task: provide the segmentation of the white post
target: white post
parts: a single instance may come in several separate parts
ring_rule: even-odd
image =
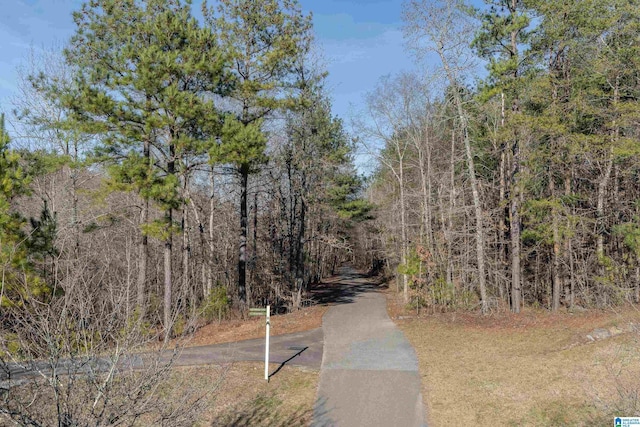
[[[269,367],[268,369],[269,361],[269,350],[270,328],[270,305],[266,305],[266,335],[265,358],[265,379],[268,383],[269,379]]]

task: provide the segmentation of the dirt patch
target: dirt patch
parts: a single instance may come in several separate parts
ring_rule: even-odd
[[[428,414],[432,426],[450,425],[451,419],[462,425],[610,425],[614,415],[637,416],[640,409],[637,398],[640,387],[640,337],[637,332],[620,334],[606,340],[591,342],[585,335],[597,328],[611,328],[640,320],[640,314],[633,306],[617,311],[591,311],[572,314],[566,312],[553,314],[540,310],[526,310],[519,315],[504,313],[487,316],[471,313],[432,313],[416,316],[415,311],[406,311],[393,295],[390,299],[389,312],[415,348],[418,356]]]
[[[247,320],[231,320],[212,323],[199,328],[187,342],[187,346],[199,346],[239,341],[248,339],[263,338],[265,333],[264,317],[254,317]],[[271,316],[271,336],[280,335],[311,330],[322,326],[322,318],[328,307],[324,306],[312,306],[292,313],[279,315]]]

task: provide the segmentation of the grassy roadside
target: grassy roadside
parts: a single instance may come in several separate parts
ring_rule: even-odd
[[[199,404],[196,426],[308,426],[311,421],[320,372],[295,366],[287,366],[272,377],[268,384],[264,379],[264,364],[257,362],[238,362],[232,364],[174,368],[175,384],[181,385],[166,392],[175,393],[178,399],[187,390],[196,395],[204,395]],[[247,320],[238,319],[212,323],[201,328],[186,342],[187,347],[222,343],[257,338],[264,338],[264,318],[251,318]],[[321,327],[322,317],[329,307],[323,306],[311,306],[295,312],[271,317],[271,334],[276,335],[305,331]],[[278,365],[270,365],[270,371],[277,369]]]
[[[640,314],[632,307],[622,313],[600,312],[551,314],[543,311],[528,311],[518,316],[509,313],[485,317],[466,313],[435,314],[419,318],[406,318],[406,314],[396,321],[416,350],[418,356],[430,426],[438,427],[452,424],[488,426],[503,425],[557,426],[562,425],[591,426],[612,424],[614,416],[639,416],[640,336],[636,333],[626,333],[592,343],[586,336],[595,328],[608,328],[627,325],[630,321],[640,325]],[[390,310],[392,317],[399,317],[400,310],[391,303]]]
[[[314,404],[319,372],[297,368],[283,369],[267,383],[263,377],[263,363],[241,362],[227,365],[214,365],[194,367],[176,368],[172,374],[174,386],[169,387],[163,391],[178,399],[182,398],[187,391],[193,396],[203,396],[197,405],[199,410],[194,414],[197,419],[195,426],[304,426],[310,423]]]
[[[233,364],[175,368],[173,374],[176,378],[175,382],[185,384],[170,391],[178,397],[183,393],[186,387],[204,397],[200,403],[197,426],[308,426],[311,421],[320,372],[293,366],[288,366],[270,379],[268,384],[264,379],[264,364],[256,362],[238,362]],[[214,344],[264,337],[264,318],[251,318],[246,320],[237,319],[211,323],[199,329],[187,342],[187,346],[196,346]],[[329,307],[316,305],[295,312],[271,317],[271,334],[276,335],[305,331],[321,327],[322,317]],[[270,365],[270,371],[277,369],[277,365]]]
[[[167,425],[221,426],[308,426],[311,421],[320,372],[297,366],[287,366],[271,378],[268,384],[264,379],[264,364],[260,362],[236,362],[232,364],[173,367],[169,381],[159,391],[164,398],[169,397],[176,405],[191,408],[185,413],[188,418],[177,423],[173,421]],[[183,337],[178,341],[172,341],[169,347],[175,346],[194,347],[253,339],[264,339],[265,329],[263,316],[243,319],[237,317],[219,322],[214,321],[198,328],[193,334]],[[326,304],[317,304],[291,313],[271,315],[271,336],[312,330],[322,326],[322,318],[328,308]],[[270,364],[270,372],[274,372],[280,365]],[[149,421],[143,419],[138,425],[148,425]]]

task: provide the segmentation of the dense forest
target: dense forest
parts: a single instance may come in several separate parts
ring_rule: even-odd
[[[174,426],[181,411],[153,395],[170,363],[160,353],[147,371],[126,377],[101,376],[100,371],[112,372],[129,353],[144,351],[155,341],[174,348],[172,339],[193,331],[197,324],[247,312],[247,308],[270,304],[277,310],[295,310],[308,303],[307,288],[346,260],[356,260],[351,234],[369,214],[369,204],[361,198],[363,186],[352,162],[354,146],[339,118],[332,116],[330,99],[324,85],[326,75],[312,36],[311,17],[304,14],[296,1],[266,0],[262,2],[226,0],[193,12],[189,3],[177,0],[112,0],[87,2],[74,15],[75,33],[63,49],[34,54],[21,71],[20,93],[0,121],[0,305],[0,368],[9,380],[17,364],[30,364],[47,382],[30,384],[31,389],[0,386],[0,411],[19,423],[38,425],[47,407],[41,399],[56,403],[58,424],[91,418],[98,425],[137,419],[142,414],[157,413],[156,422]],[[8,117],[19,132],[10,135],[5,124]],[[93,373],[80,382],[70,380],[88,373]],[[45,359],[45,367],[33,363]]]
[[[640,76],[639,4],[628,0],[599,1],[489,0],[481,9],[455,0],[436,2],[412,0],[403,5],[404,33],[408,51],[414,54],[421,72],[386,77],[368,94],[366,115],[354,124],[368,152],[377,156],[377,166],[368,189],[369,198],[377,207],[378,248],[392,269],[396,265],[406,300],[416,306],[466,308],[488,312],[504,307],[518,313],[524,306],[579,309],[640,302],[639,177],[638,157]],[[384,148],[376,153],[376,143]]]
[[[10,378],[12,366],[47,360],[47,370],[37,365],[43,379],[12,392],[0,382],[0,411],[20,424],[37,425],[43,410],[31,404],[46,386],[60,425],[75,425],[71,420],[94,419],[95,425],[124,423],[155,412],[164,424],[178,423],[179,408],[151,399],[170,361],[116,381],[111,373],[127,355],[159,342],[162,350],[203,322],[245,315],[248,308],[270,304],[281,312],[296,310],[309,303],[309,288],[345,262],[372,272],[395,276],[406,303],[418,309],[464,309],[487,313],[504,309],[519,313],[525,306],[572,310],[640,302],[640,143],[640,5],[634,0],[486,0],[484,5],[453,0],[406,0],[402,8],[407,54],[416,57],[416,71],[385,77],[367,94],[365,111],[345,120],[334,116],[321,54],[314,39],[311,16],[304,13],[296,0],[220,0],[195,12],[189,2],[178,0],[90,0],[74,14],[75,33],[62,49],[33,53],[21,70],[20,92],[0,118],[0,371]],[[363,178],[353,161],[362,152],[374,163],[371,175]],[[61,367],[86,379],[79,383],[61,379]]]
[[[204,22],[199,22],[181,1],[89,2],[74,16],[77,32],[62,53],[52,52],[33,59],[12,110],[24,133],[16,136],[16,150],[9,146],[10,137],[3,126],[3,245],[3,307],[24,309],[31,298],[50,302],[82,286],[94,302],[102,300],[165,326],[214,305],[250,306],[267,302],[290,309],[300,308],[307,285],[327,274],[354,251],[346,234],[368,211],[367,203],[358,199],[362,184],[351,161],[353,146],[340,119],[332,116],[329,98],[323,87],[324,73],[314,51],[310,20],[294,2],[222,2],[218,8],[203,8]]]

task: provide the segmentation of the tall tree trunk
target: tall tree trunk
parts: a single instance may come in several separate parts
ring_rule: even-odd
[[[574,293],[575,286],[574,285],[573,257],[572,248],[572,239],[570,235],[565,239],[564,248],[564,252],[563,256],[565,265],[569,267],[565,268],[564,281],[564,302],[566,306],[573,308],[575,298]],[[570,172],[565,174],[564,179],[564,194],[567,198],[571,196],[572,192],[571,186],[572,178],[572,172]],[[566,226],[568,230],[571,226],[571,222],[570,218],[566,218]],[[570,214],[573,214],[573,208],[571,208]]]
[[[576,281],[574,261],[573,248],[571,239],[568,239],[568,251],[569,263],[570,285],[570,290],[569,305],[572,309],[575,305],[575,289]]]
[[[248,185],[249,165],[242,165],[240,168],[240,234],[239,245],[238,270],[238,297],[241,305],[245,305],[247,301],[246,273],[247,255],[247,236],[248,232],[247,227],[248,218],[247,207],[247,193]]]
[[[210,180],[211,186],[211,190],[209,202],[209,254],[207,258],[207,262],[209,266],[207,278],[207,288],[205,297],[209,296],[213,287],[213,262],[212,258],[215,252],[214,238],[214,234],[215,190],[215,171],[212,165]]]
[[[208,297],[210,289],[210,275],[211,269],[206,267],[210,267],[210,263],[207,259],[207,244],[205,234],[205,227],[199,214],[198,209],[187,187],[185,193],[191,207],[198,229],[198,233],[201,251],[202,260],[201,265],[201,283],[202,295],[205,300]],[[194,279],[197,273],[195,266],[193,271]],[[208,270],[209,274],[206,274]],[[186,215],[186,213],[182,215]]]
[[[481,309],[482,313],[486,313],[488,308],[487,303],[486,281],[484,247],[484,230],[482,214],[482,209],[477,181],[475,174],[475,168],[467,125],[465,121],[464,128],[464,138],[465,150],[467,158],[468,170],[470,177],[475,214],[476,230],[476,250],[478,269],[478,277],[481,300]],[[461,104],[459,107],[459,114],[462,114]]]
[[[506,269],[507,271],[509,249],[507,245],[507,229],[508,231],[507,221],[510,216],[506,203],[506,162],[507,158],[506,149],[506,144],[501,141],[500,147],[499,182],[499,204],[501,212],[498,216],[498,244],[499,248],[497,257],[498,261],[496,267],[496,275],[504,274],[506,277]],[[499,291],[501,300],[509,302],[509,289],[503,278],[497,278],[499,285]],[[506,116],[505,109],[505,96],[503,92],[501,94],[501,127],[504,128]]]
[[[521,195],[519,179],[520,161],[520,142],[518,137],[515,133],[512,145],[512,161],[513,161],[510,185],[511,189],[511,201],[510,224],[511,247],[512,311],[519,314],[521,308],[522,300],[521,267],[521,224],[519,204]],[[518,38],[519,30],[515,29],[510,32],[510,58],[517,60],[519,53]],[[509,7],[510,14],[513,21],[517,20],[517,12],[519,0],[511,0]],[[519,111],[519,100],[516,94],[512,102],[512,111],[515,113]],[[512,78],[518,80],[518,68],[514,68]]]
[[[454,99],[462,132],[468,171],[473,201],[476,226],[475,241],[476,239],[476,253],[478,272],[478,279],[481,302],[481,312],[486,313],[488,309],[487,303],[486,280],[485,255],[484,248],[484,225],[482,209],[477,179],[475,172],[475,165],[468,128],[467,118],[463,109],[462,100],[457,90],[454,90]],[[456,82],[448,68],[444,55],[441,55],[442,61],[446,68],[452,84],[455,86]]]
[[[419,139],[416,139],[416,149],[418,153],[418,158],[420,173],[420,178],[422,197],[422,210],[421,233],[420,237],[422,242],[423,235],[426,239],[426,247],[431,254],[434,254],[432,223],[432,211],[431,202],[432,186],[430,174],[431,172],[431,153],[429,137],[429,130],[427,125],[425,129],[424,147],[421,146]]]
[[[555,184],[553,175],[550,171],[549,178],[549,190],[553,205],[551,214],[552,216],[553,251],[552,256],[552,301],[551,308],[554,312],[558,310],[560,306],[560,293],[561,285],[560,262],[560,243],[559,225],[558,210],[555,205],[556,201],[555,194]]]
[[[74,230],[74,260],[78,260],[80,253],[80,236],[81,234],[79,216],[79,210],[78,203],[79,205],[78,188],[78,170],[75,166],[74,168],[70,169],[72,184],[72,205],[72,219]],[[75,159],[76,163],[78,161],[77,156]]]
[[[182,237],[182,245],[181,249],[182,261],[182,275],[180,295],[185,295],[185,301],[188,294],[192,307],[195,307],[196,303],[195,299],[195,295],[193,291],[193,287],[190,283],[190,276],[191,274],[189,265],[190,255],[189,228],[187,206],[185,202],[183,202],[182,211],[181,227]],[[186,178],[185,180],[185,188],[187,185]],[[188,307],[180,307],[184,310]]]
[[[168,232],[164,245],[164,318],[165,342],[171,337],[172,321],[172,250],[173,228],[173,208],[168,208],[165,214],[166,224]],[[167,165],[167,172],[170,176],[175,174],[175,160],[176,156],[174,143],[170,141],[170,158]]]
[[[140,240],[138,248],[138,274],[136,286],[136,301],[137,307],[140,312],[140,317],[144,317],[146,310],[146,296],[145,292],[148,260],[148,238],[144,230],[141,230]],[[140,224],[141,226],[145,226],[148,222],[149,208],[149,201],[148,197],[143,197]],[[143,153],[145,165],[148,169],[150,166],[150,141],[146,137],[143,146]]]
[[[604,239],[605,231],[604,212],[604,204],[608,185],[613,167],[614,147],[618,140],[619,132],[615,118],[612,123],[611,142],[611,147],[605,163],[605,170],[598,184],[596,216],[596,229],[597,235],[596,250],[597,258],[601,265],[601,274],[604,275],[604,268],[602,263],[604,256]],[[614,90],[614,97],[613,101],[614,109],[617,107],[619,95],[619,76],[616,76]]]
[[[290,288],[295,301],[297,301],[297,295],[298,293],[296,277],[296,253],[297,245],[295,241],[296,235],[295,229],[297,221],[296,222],[298,199],[298,194],[294,188],[293,177],[293,170],[292,159],[290,156],[286,163],[287,167],[288,199],[288,217],[287,221],[288,229],[287,233],[288,239],[288,259]],[[294,302],[294,306],[297,307],[298,303]],[[292,156],[291,152],[289,155]]]
[[[604,212],[604,205],[607,188],[611,174],[613,163],[613,153],[610,153],[608,159],[606,160],[605,171],[598,184],[596,215],[597,232],[596,253],[599,261],[601,264],[604,257],[604,237],[605,233]]]
[[[298,220],[299,221],[298,228],[298,232],[296,238],[296,280],[299,287],[299,293],[303,292],[307,283],[305,279],[305,242],[307,206],[305,200],[305,195],[307,188],[307,181],[303,165],[301,172],[300,193],[300,206]]]
[[[455,145],[456,137],[455,130],[452,130],[451,137],[450,157],[449,196],[449,201],[447,213],[447,226],[445,234],[445,238],[447,239],[447,282],[453,284],[454,271],[453,258],[453,212],[455,205]]]
[[[146,310],[146,297],[145,292],[148,255],[148,238],[145,232],[141,229],[140,241],[138,245],[138,275],[136,285],[136,304],[140,312],[141,317]],[[141,213],[140,224],[144,225],[148,223],[149,202],[147,198],[145,198],[142,203],[142,208]]]
[[[477,179],[475,172],[475,164],[471,146],[471,142],[467,118],[463,106],[463,102],[458,89],[458,82],[454,73],[445,54],[443,41],[439,41],[437,51],[444,68],[450,84],[454,89],[453,94],[454,101],[457,112],[459,124],[462,132],[468,171],[473,201],[476,226],[475,241],[476,239],[476,252],[478,276],[478,280],[481,302],[481,309],[482,313],[487,313],[488,309],[487,301],[486,280],[485,255],[484,246],[484,225],[482,209]]]
[[[252,291],[253,287],[256,282],[256,277],[255,279],[258,254],[258,248],[257,244],[258,240],[258,193],[257,191],[254,192],[253,209],[253,219],[252,242],[251,269],[250,275],[251,279],[247,285],[247,303],[249,306],[253,306],[252,295]]]
[[[512,306],[513,313],[519,313],[522,302],[522,293],[520,275],[521,268],[520,265],[520,243],[521,237],[519,209],[519,190],[514,178],[513,181],[511,199],[510,221],[511,253],[511,272],[512,282],[511,286]],[[514,152],[513,167],[512,175],[517,174],[519,163]]]
[[[404,172],[403,163],[401,159],[399,169],[399,173],[398,177],[400,190],[400,209],[401,231],[401,264],[406,266],[408,255],[408,242],[406,224],[405,188],[404,187]],[[405,303],[409,303],[408,284],[408,278],[407,274],[402,274],[403,286],[403,298]]]
[[[165,241],[164,248],[164,320],[165,340],[168,340],[171,335],[171,324],[172,280],[172,232],[169,230],[169,235]],[[166,220],[170,225],[172,221],[172,211],[170,208],[166,215]]]

